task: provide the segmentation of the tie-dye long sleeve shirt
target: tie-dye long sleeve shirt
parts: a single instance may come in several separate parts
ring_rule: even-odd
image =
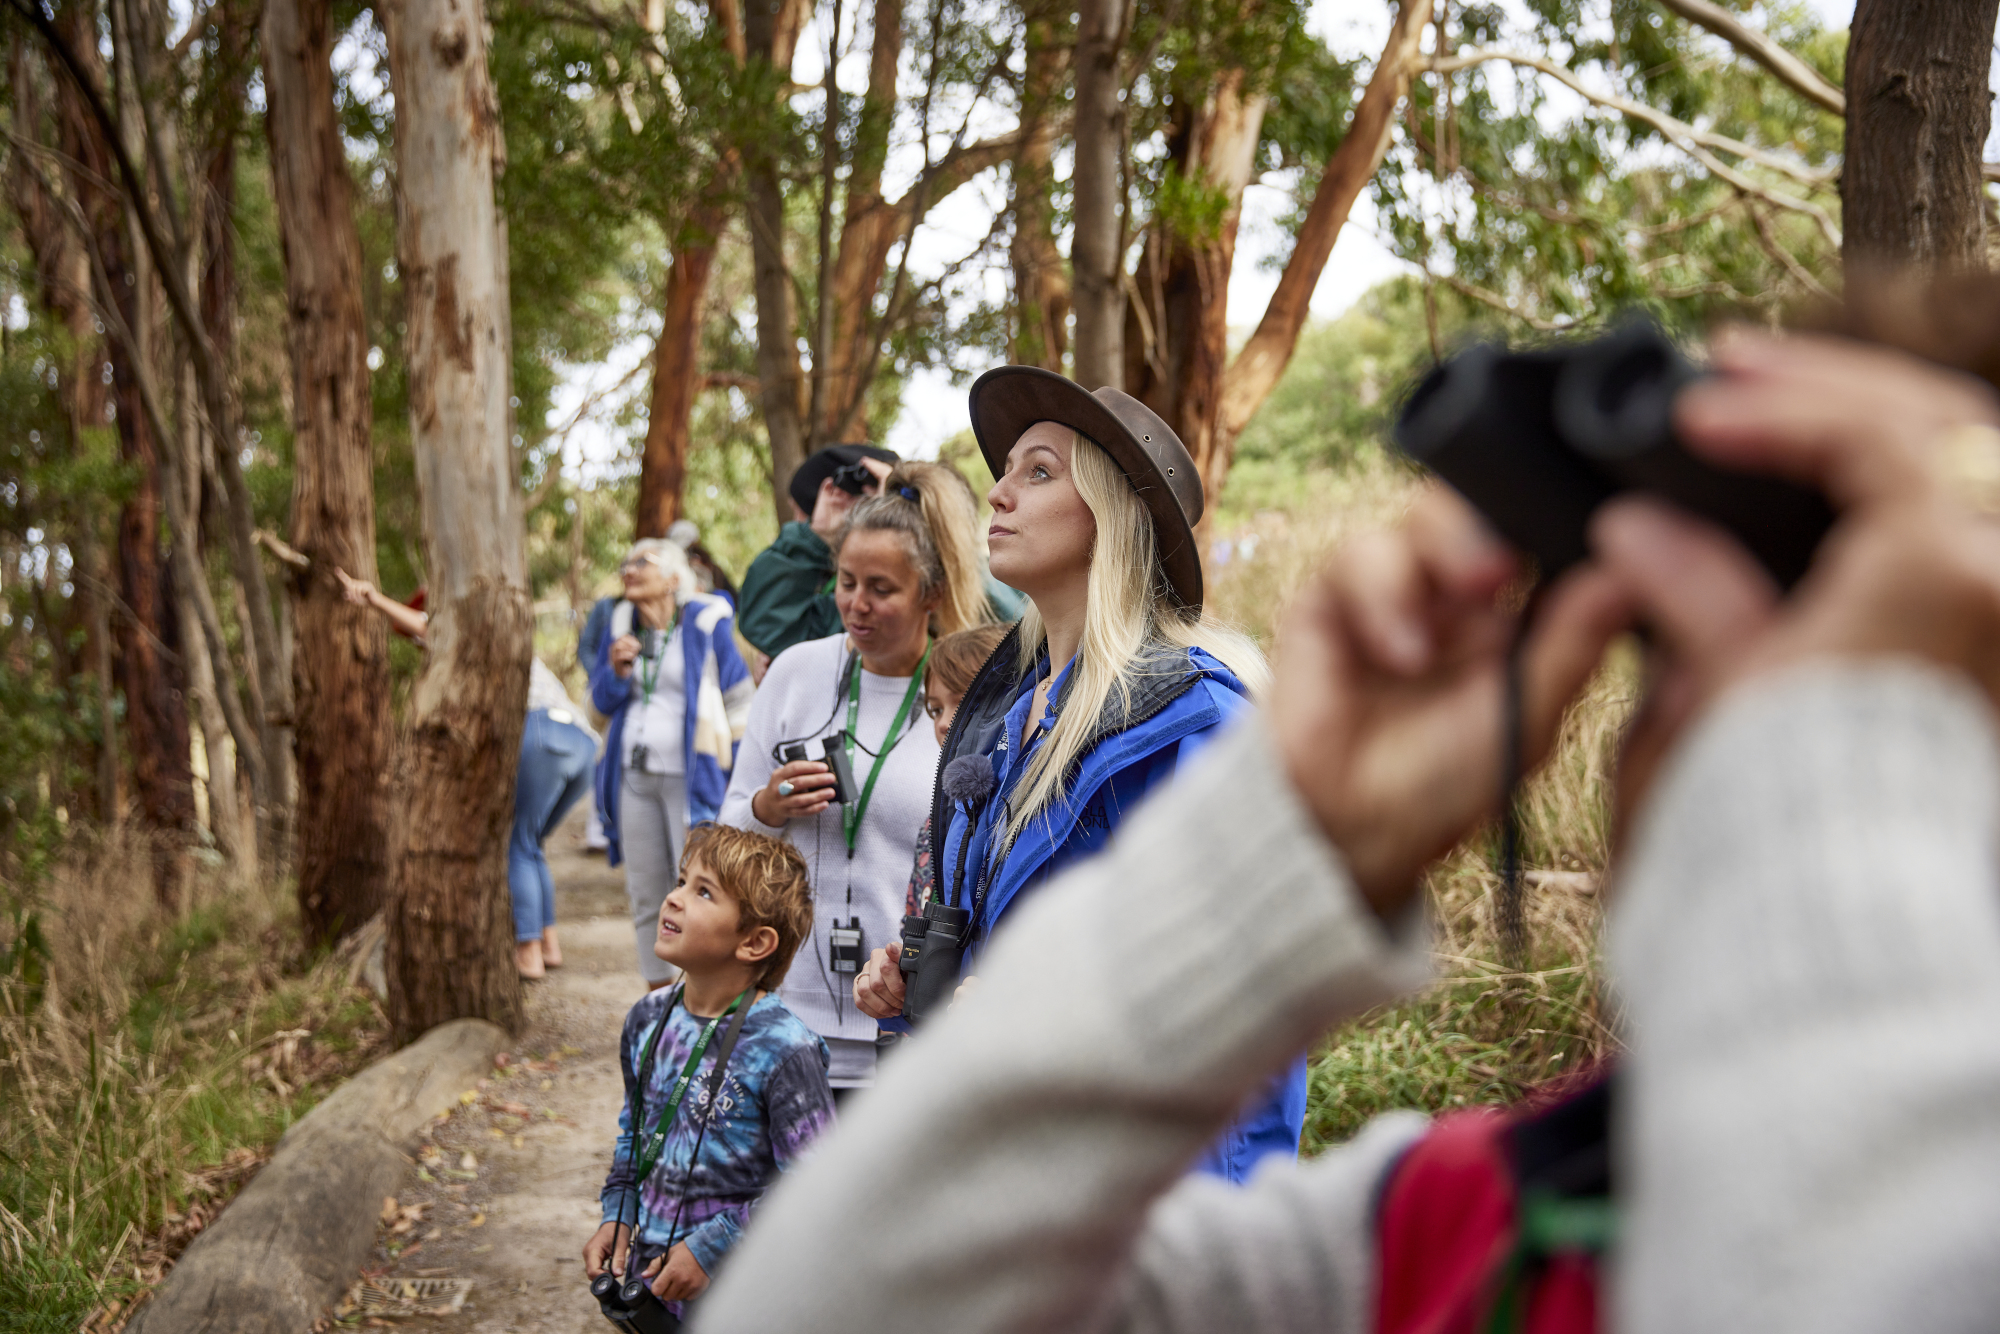
[[[708,1105],[709,1082],[729,1023],[720,1023],[667,1134],[658,1164],[638,1191],[637,1252],[642,1262],[683,1240],[710,1279],[739,1237],[759,1196],[832,1124],[834,1113],[826,1045],[772,993],[751,1006],[712,1109]],[[646,1052],[658,1039],[643,1097],[644,1129],[651,1128],[707,1022],[679,1003],[680,987],[657,989],[632,1007],[624,1024],[620,1058],[625,1090],[613,1160],[601,1196],[604,1221],[632,1222],[634,1209],[633,1102]],[[699,1160],[691,1162],[700,1138]]]

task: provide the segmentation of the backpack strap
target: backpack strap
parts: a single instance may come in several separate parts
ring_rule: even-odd
[[[1609,1244],[1613,1219],[1608,1132],[1613,1080],[1604,1075],[1534,1110],[1482,1108],[1446,1115],[1388,1173],[1376,1211],[1378,1277],[1375,1328],[1383,1334],[1592,1334],[1598,1329],[1599,1260]]]

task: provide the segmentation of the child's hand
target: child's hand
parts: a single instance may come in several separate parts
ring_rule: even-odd
[[[656,1258],[645,1272],[654,1295],[664,1301],[688,1300],[700,1295],[709,1284],[708,1276],[684,1242],[676,1244],[664,1257]]]
[[[630,1227],[611,1221],[603,1222],[585,1244],[582,1255],[586,1276],[593,1279],[605,1272],[608,1267],[622,1267]]]

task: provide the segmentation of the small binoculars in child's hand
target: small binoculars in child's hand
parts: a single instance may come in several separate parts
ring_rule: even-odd
[[[603,1315],[613,1326],[630,1334],[677,1334],[682,1322],[668,1310],[642,1277],[631,1272],[634,1267],[628,1263],[628,1276],[622,1280],[608,1269],[591,1282],[590,1293],[599,1303]]]
[[[1419,383],[1401,412],[1392,437],[1402,453],[1429,468],[1466,497],[1507,540],[1536,560],[1544,581],[1588,557],[1587,523],[1599,505],[1619,494],[1644,492],[1668,501],[1730,532],[1752,552],[1781,587],[1789,589],[1803,576],[1835,516],[1823,496],[1781,479],[1723,469],[1694,456],[1676,439],[1671,408],[1678,393],[1703,375],[1655,325],[1634,320],[1599,339],[1518,353],[1490,343],[1476,344],[1442,363]]]

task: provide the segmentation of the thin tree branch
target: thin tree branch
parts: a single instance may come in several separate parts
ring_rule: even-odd
[[[1726,40],[1735,49],[1763,67],[1803,97],[1838,116],[1846,116],[1845,92],[1765,33],[1744,24],[1736,15],[1709,0],[1656,0],[1664,8]]]
[[[1778,241],[1767,218],[1758,210],[1754,201],[1748,196],[1739,196],[1743,208],[1750,218],[1761,248],[1784,268],[1790,276],[1815,297],[1826,300],[1833,300],[1833,294],[1794,256]]]
[[[1426,61],[1426,68],[1442,72],[1452,72],[1495,60],[1537,70],[1561,83],[1590,102],[1648,124],[1724,182],[1779,207],[1812,217],[1831,246],[1840,249],[1841,231],[1825,211],[1811,202],[1775,192],[1719,160],[1711,149],[1726,152],[1783,174],[1810,189],[1826,185],[1831,174],[1805,168],[1730,137],[1702,130],[1643,103],[1588,88],[1570,70],[1553,61],[1525,53],[1494,49],[1479,49],[1441,60]]]
[[[288,565],[301,570],[310,568],[312,564],[311,558],[300,552],[270,531],[260,528],[255,531],[255,540],[269,551],[275,558]]]
[[[1498,294],[1449,274],[1430,275],[1465,297],[1503,313],[1540,332],[1551,333],[1565,332],[1576,327],[1576,321],[1553,321],[1537,316],[1517,307]]]
[[[1450,57],[1425,61],[1424,69],[1447,74],[1496,60],[1536,70],[1558,81],[1588,101],[1653,126],[1672,141],[1722,151],[1787,176],[1809,189],[1826,185],[1835,173],[1810,168],[1732,137],[1700,129],[1645,104],[1614,94],[1597,91],[1584,84],[1572,70],[1549,58],[1497,48],[1475,48]]]

